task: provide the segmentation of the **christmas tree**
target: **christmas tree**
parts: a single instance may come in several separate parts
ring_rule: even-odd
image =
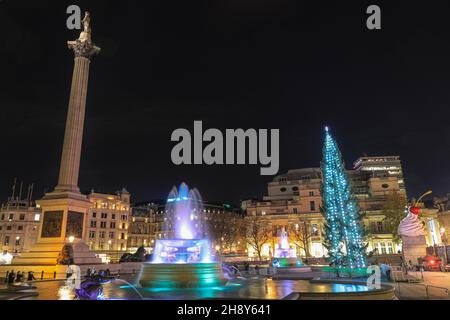
[[[329,132],[328,128],[325,126],[325,142],[323,148],[323,157],[321,165],[322,173],[322,187],[321,189],[323,202],[322,207],[322,212],[326,218],[324,246],[327,248],[332,266],[339,267],[362,268],[366,266],[366,247],[363,242],[364,238],[364,230],[362,222],[363,215],[359,210],[358,200],[352,195],[352,185],[347,175],[339,149],[335,141]]]

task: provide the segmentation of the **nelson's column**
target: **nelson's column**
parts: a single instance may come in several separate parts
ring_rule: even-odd
[[[81,194],[78,185],[78,181],[83,133],[90,61],[92,57],[100,51],[99,47],[95,46],[91,39],[90,16],[87,11],[83,20],[83,30],[77,40],[67,42],[69,48],[73,50],[75,57],[70,96],[60,168],[58,184],[52,192],[48,193],[41,199],[36,202],[41,206],[42,213],[37,242],[29,251],[14,259],[13,264],[30,265],[47,265],[66,264],[69,257],[73,259],[75,264],[95,264],[100,262],[82,241],[87,212],[91,204],[85,195]]]

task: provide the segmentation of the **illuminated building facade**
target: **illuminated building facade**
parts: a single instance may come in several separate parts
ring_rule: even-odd
[[[88,216],[85,226],[86,230],[84,242],[88,244],[90,249],[98,253],[106,253],[116,258],[121,255],[120,251],[127,251],[128,232],[131,219],[131,213],[130,194],[127,190],[123,189],[115,194],[98,193],[93,191],[88,195],[88,199],[91,203],[91,207],[88,211]]]
[[[130,252],[136,251],[140,246],[144,246],[148,253],[152,253],[154,245],[157,239],[169,238],[174,236],[174,232],[170,227],[170,223],[167,223],[166,206],[166,202],[162,200],[144,202],[135,204],[133,208],[130,226],[128,234],[128,248]],[[203,221],[210,226],[214,226],[216,218],[218,223],[224,223],[219,218],[221,214],[231,213],[237,217],[240,216],[241,211],[229,204],[208,202],[202,201],[203,211]],[[211,236],[212,244],[215,247],[220,246],[220,241],[214,241],[214,236]],[[243,241],[236,241],[236,248],[233,249],[237,251],[241,249],[239,246]]]
[[[7,202],[0,207],[0,253],[9,252],[7,253],[16,254],[22,252],[27,252],[32,244],[36,242],[38,235],[38,231],[41,214],[41,210],[31,201],[31,197],[24,200],[17,198],[9,198]]]
[[[371,173],[373,177],[396,177],[398,181],[399,188],[405,192],[405,185],[402,166],[401,161],[399,156],[365,156],[357,159],[354,163],[354,170],[361,171],[366,171]]]
[[[304,235],[308,242],[307,249],[312,257],[325,257],[327,253],[322,244],[322,233],[325,220],[320,211],[322,200],[320,192],[322,177],[320,168],[304,168],[287,171],[289,172],[276,176],[268,185],[268,195],[261,200],[246,200],[242,205],[248,216],[257,216],[271,226],[272,232],[272,239],[263,246],[263,255],[267,257],[272,256],[277,248],[280,241],[280,236],[283,229],[291,232],[300,226],[305,230]],[[372,171],[366,170],[365,161],[359,159],[360,165],[354,170],[347,171],[353,185],[353,192],[358,199],[361,210],[365,212],[364,225],[371,235],[368,241],[368,251],[373,251],[377,254],[393,254],[401,250],[401,245],[394,242],[393,235],[387,232],[383,220],[382,210],[387,196],[395,192],[406,196],[405,184],[399,182],[399,178],[403,181],[401,166],[398,157],[379,157],[383,158],[391,158],[400,168],[393,172],[378,170],[375,175]],[[252,248],[248,247],[249,257],[255,256]],[[290,244],[293,248],[298,239],[294,241],[290,235]],[[304,249],[296,250],[305,256]]]

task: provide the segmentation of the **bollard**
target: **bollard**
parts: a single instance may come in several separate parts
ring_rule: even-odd
[[[44,276],[44,271],[42,271],[41,274],[41,280],[43,280]]]
[[[54,271],[53,278],[56,279],[56,271]]]

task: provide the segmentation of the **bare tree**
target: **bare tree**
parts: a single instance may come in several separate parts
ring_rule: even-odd
[[[400,238],[398,234],[398,226],[403,218],[405,217],[405,207],[407,203],[406,197],[404,195],[397,192],[393,192],[387,196],[384,204],[382,210],[382,214],[385,216],[383,222],[384,222],[386,231],[387,231],[393,234],[394,240],[395,242],[399,242]],[[371,230],[369,231],[373,232],[376,230]]]
[[[260,262],[262,259],[262,249],[263,245],[269,241],[271,237],[271,226],[266,222],[268,221],[263,221],[259,219],[255,216],[246,218],[245,239],[246,243],[252,247],[257,254]]]
[[[209,227],[208,225],[209,232],[211,239],[216,245],[220,245],[221,249],[221,253],[225,249],[231,250],[234,245],[238,240],[240,234],[240,230],[242,229],[243,220],[242,216],[232,212],[224,212],[222,213],[214,214],[209,221]]]
[[[228,228],[227,232],[223,235],[223,247],[226,249],[231,250],[233,247],[239,240],[243,233],[243,230],[245,226],[244,224],[244,220],[242,216],[232,213],[228,216],[227,222]]]
[[[290,240],[294,243],[296,247],[302,249],[305,253],[305,257],[308,258],[310,257],[310,245],[311,239],[313,235],[308,225],[307,220],[303,218],[299,222],[298,224],[290,224],[289,227],[288,233]]]

